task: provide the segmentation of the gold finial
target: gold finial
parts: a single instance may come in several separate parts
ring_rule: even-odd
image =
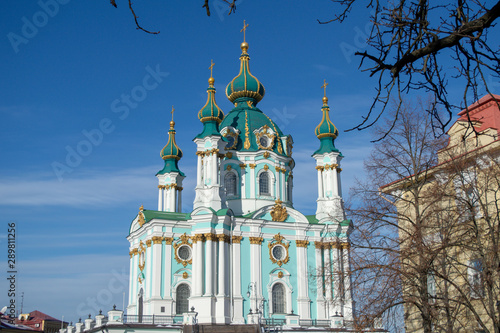
[[[174,129],[175,122],[174,121],[174,113],[175,109],[173,105],[172,104],[172,109],[171,113],[172,115],[172,119],[170,123],[170,128],[173,129]]]
[[[243,28],[239,31],[244,33],[244,40],[242,44],[241,43],[241,48],[243,52],[246,52],[248,49],[248,43],[246,41],[246,30],[249,25],[245,23],[247,22],[244,20]]]
[[[143,205],[141,204],[140,208],[138,209],[141,211],[145,210],[144,209]]]
[[[327,84],[326,80],[324,80],[324,84],[320,87],[324,89],[324,96],[322,100],[323,100],[324,105],[326,105],[328,101],[328,98],[326,96],[326,87],[328,86],[328,82]]]
[[[210,64],[209,68],[211,72],[211,75],[208,81],[211,86],[214,84],[213,71],[214,63],[212,58],[211,60],[211,66]]]

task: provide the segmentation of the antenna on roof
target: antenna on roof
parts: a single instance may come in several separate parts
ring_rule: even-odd
[[[23,312],[23,308],[24,296],[24,292],[22,292],[21,295],[21,315]]]

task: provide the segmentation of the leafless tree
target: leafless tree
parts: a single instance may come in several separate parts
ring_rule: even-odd
[[[369,322],[377,317],[391,318],[391,314],[404,307],[406,332],[465,332],[473,327],[488,332],[499,332],[499,314],[496,305],[499,289],[499,241],[500,149],[500,144],[489,136],[478,139],[491,144],[476,146],[479,140],[472,138],[466,141],[455,138],[451,142],[434,138],[429,117],[418,107],[413,109],[403,103],[395,124],[391,120],[377,130],[386,137],[375,145],[373,152],[364,164],[369,178],[354,189],[356,203],[348,212],[355,222],[355,230],[351,237],[353,249],[352,262],[353,291],[357,300],[358,321]],[[463,130],[469,130],[466,123]]]
[[[356,306],[358,321],[366,324],[378,317],[393,318],[392,314],[400,313],[402,307],[410,303],[418,308],[424,323],[424,332],[431,332],[430,302],[427,301],[427,274],[431,269],[428,258],[429,254],[425,247],[423,225],[430,213],[431,201],[421,200],[427,169],[437,163],[436,151],[443,146],[442,139],[434,139],[429,119],[419,108],[412,109],[407,104],[398,111],[399,116],[395,126],[389,119],[384,126],[378,126],[376,134],[386,135],[383,140],[375,144],[373,152],[365,162],[365,167],[368,177],[367,182],[360,182],[353,190],[355,205],[348,211],[355,223],[355,232],[351,235],[352,247],[352,265],[353,291],[358,302]],[[406,195],[400,199],[411,206],[413,213],[399,211],[395,205],[396,199],[382,194],[379,189],[384,185],[399,179],[406,179]],[[410,249],[418,251],[417,257]],[[386,132],[391,127],[392,131]]]
[[[404,94],[414,90],[426,91],[433,94],[433,101],[426,109],[432,116],[432,125],[437,134],[442,134],[458,109],[462,110],[486,93],[492,94],[490,85],[499,80],[500,64],[500,47],[489,39],[490,32],[498,35],[499,31],[495,25],[500,15],[500,1],[460,0],[435,3],[430,1],[404,1],[382,2],[378,0],[372,0],[367,4],[354,0],[331,0],[341,8],[333,18],[319,23],[343,22],[356,6],[367,6],[371,11],[372,28],[367,40],[368,51],[354,53],[360,57],[360,68],[377,78],[376,93],[369,112],[362,122],[353,128],[361,130],[371,126],[381,117],[392,99],[397,99],[398,103],[397,111],[401,108]],[[447,90],[450,79],[464,87],[461,99],[455,95],[449,96]],[[395,112],[392,125],[388,130],[395,126],[399,112]],[[439,108],[446,110],[446,114],[438,113]],[[380,134],[384,137],[387,132]]]

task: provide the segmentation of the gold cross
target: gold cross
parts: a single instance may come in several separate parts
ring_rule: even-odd
[[[211,66],[209,66],[209,68],[211,71],[211,78],[213,75],[213,65],[214,67],[213,58],[211,61]]]
[[[326,84],[326,80],[324,80],[324,84],[320,87],[324,89],[324,97],[326,97],[326,88],[328,84],[327,82]]]
[[[172,107],[172,112],[171,110],[172,118],[172,122],[174,119],[174,112],[175,110],[173,104]]]
[[[248,23],[247,25],[245,20],[244,19],[244,23],[243,27],[240,32],[243,32],[244,36],[244,42],[246,41],[245,38],[245,33],[248,26]]]

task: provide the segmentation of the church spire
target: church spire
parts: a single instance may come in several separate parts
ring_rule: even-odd
[[[198,137],[204,137],[212,135],[220,135],[218,126],[224,118],[224,114],[217,104],[215,100],[215,94],[216,90],[214,86],[213,69],[214,64],[212,59],[210,68],[211,74],[209,80],[208,79],[209,86],[207,89],[207,94],[208,94],[206,103],[198,113],[198,117],[200,121],[204,124],[204,128],[203,132]]]
[[[170,122],[170,128],[168,132],[169,137],[167,143],[160,153],[161,156],[165,163],[163,169],[158,172],[157,175],[159,182],[158,187],[159,191],[158,204],[158,211],[177,212],[182,212],[182,202],[181,198],[182,184],[185,175],[178,167],[178,161],[182,158],[183,154],[181,150],[176,143],[175,138],[176,131],[175,130],[174,113],[175,109],[172,105],[172,119]]]
[[[322,99],[323,103],[322,109],[323,116],[321,121],[315,130],[315,134],[320,141],[320,147],[314,154],[334,151],[338,151],[334,145],[334,141],[338,135],[338,131],[336,127],[330,119],[329,114],[330,109],[328,105],[328,99],[326,95],[326,88],[328,84],[324,79],[324,84],[320,87],[324,89],[324,95]]]
[[[178,165],[178,161],[182,158],[183,154],[181,150],[176,143],[175,138],[176,131],[174,130],[175,123],[173,119],[175,109],[172,105],[172,109],[171,113],[172,115],[172,119],[170,122],[170,128],[168,132],[169,137],[167,143],[163,149],[161,150],[160,154],[162,158],[165,162],[164,168],[157,174],[163,174],[171,172],[178,172],[183,175],[181,171],[179,170]]]

